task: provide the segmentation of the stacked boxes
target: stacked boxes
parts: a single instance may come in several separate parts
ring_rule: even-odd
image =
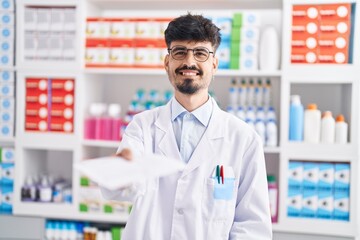
[[[2,0],[0,6],[0,67],[9,67],[14,65],[14,48],[15,30],[14,0]]]
[[[87,35],[85,61],[87,67],[128,67],[159,68],[163,66],[164,59],[167,54],[166,45],[164,39],[164,32],[170,19],[156,18],[88,18],[87,22],[86,37]]]
[[[230,53],[231,39],[232,19],[231,17],[216,17],[218,18],[213,18],[212,20],[216,26],[220,27],[221,37],[221,42],[216,52],[216,54],[219,60],[219,63],[218,68],[221,69],[229,69],[230,67],[231,54]]]
[[[253,12],[243,12],[234,14],[232,25],[231,42],[231,60],[230,67],[231,69],[250,70],[258,70],[258,54],[259,36],[260,18],[260,14]]]
[[[69,133],[73,132],[74,112],[74,79],[58,79],[44,78],[26,78],[26,98],[25,121],[25,130],[40,131],[47,131],[64,132]]]
[[[25,60],[39,60],[62,61],[74,61],[76,57],[75,45],[76,39],[76,9],[72,7],[26,7],[23,26],[25,30],[24,37],[24,56]]]
[[[346,163],[309,162],[291,161],[289,164],[288,191],[287,213],[289,217],[313,218],[349,221],[350,171],[350,165]]]
[[[14,160],[15,162],[14,148],[8,147],[2,147],[4,148],[0,148],[0,153],[1,151],[0,158],[0,213],[8,213],[6,214],[12,213],[13,200],[13,196],[14,174]]]
[[[103,198],[100,190],[98,186],[86,177],[82,176],[80,180],[80,184],[79,207],[79,212],[99,213],[116,214],[124,216],[128,216],[130,212],[131,208],[131,204],[128,202],[108,201]]]
[[[14,95],[15,89],[14,91],[15,86],[14,71],[4,71],[0,70],[0,127],[0,138],[10,138],[14,136],[15,113],[15,106]]]
[[[348,3],[343,3],[339,4],[305,5],[294,5],[293,10],[291,58],[291,63],[329,63],[342,64],[351,63],[351,52],[350,47],[352,39],[351,28],[352,30],[352,6]]]

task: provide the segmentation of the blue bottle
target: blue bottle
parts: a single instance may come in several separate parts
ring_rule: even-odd
[[[300,96],[298,95],[292,95],[291,98],[290,108],[289,121],[289,140],[292,141],[303,141],[303,137],[304,119],[304,108],[302,104],[301,103]]]

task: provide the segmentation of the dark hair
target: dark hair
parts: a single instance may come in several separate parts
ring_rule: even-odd
[[[220,30],[211,20],[206,18],[201,15],[193,15],[190,13],[179,17],[172,20],[165,31],[165,39],[168,49],[172,42],[177,40],[184,41],[206,42],[210,42],[214,49],[215,52],[221,41],[221,37]]]

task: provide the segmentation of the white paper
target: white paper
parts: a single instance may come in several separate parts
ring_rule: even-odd
[[[150,155],[141,156],[141,159],[136,159],[129,161],[120,157],[112,156],[85,160],[74,165],[76,169],[83,174],[99,185],[111,190],[115,190],[146,179],[169,175],[183,170],[185,166],[185,163],[181,161],[163,156],[161,155],[154,154]]]

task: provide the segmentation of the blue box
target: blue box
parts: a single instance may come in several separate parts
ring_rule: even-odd
[[[331,191],[334,187],[334,180],[335,168],[334,164],[330,163],[319,163],[319,176],[318,187],[319,191]]]
[[[302,202],[301,217],[311,218],[315,218],[317,213],[318,205],[318,197],[317,190],[314,189],[310,190],[306,190],[304,189],[303,193]]]
[[[335,189],[334,200],[334,206],[333,219],[344,221],[349,221],[350,203],[349,196],[349,192],[345,191],[336,191]]]
[[[287,216],[292,217],[299,217],[301,216],[302,204],[302,192],[295,189],[288,189],[287,206]]]
[[[335,166],[335,177],[334,188],[338,191],[342,190],[343,191],[349,191],[350,187],[350,164],[346,163],[336,163]]]
[[[302,162],[294,161],[290,161],[288,167],[288,184],[289,188],[294,189],[296,189],[300,191],[301,188],[302,190],[303,176],[303,164]]]
[[[220,28],[220,31],[222,40],[225,40],[230,41],[231,37],[232,25],[232,17],[215,17],[217,18],[213,18],[213,22],[214,22],[216,26]]]
[[[319,176],[319,168],[318,163],[310,162],[305,162],[303,165],[304,170],[303,171],[303,186],[304,190],[313,190],[317,189]]]
[[[221,69],[229,69],[230,67],[230,41],[222,40],[217,50],[216,54],[219,59],[219,63],[218,68]]]
[[[1,175],[2,175],[0,184],[1,183],[4,187],[4,185],[12,185],[14,182],[14,174],[15,176],[14,169],[14,164],[12,163],[1,163],[2,169]]]
[[[8,186],[0,185],[1,187],[1,197],[0,201],[1,211],[3,213],[12,213],[13,205],[13,186]]]
[[[332,217],[334,209],[334,200],[333,191],[331,190],[328,191],[322,190],[318,192],[318,201],[317,218],[326,219],[332,219]]]

